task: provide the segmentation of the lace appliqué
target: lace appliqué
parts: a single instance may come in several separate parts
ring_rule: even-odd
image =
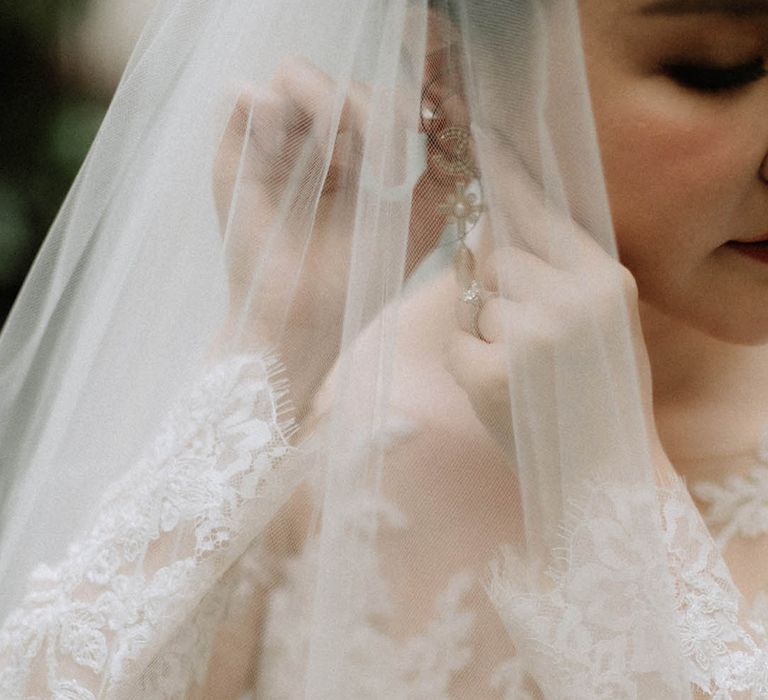
[[[578,508],[574,508],[563,530],[565,539],[562,558],[555,565],[538,569],[511,548],[492,569],[488,589],[532,675],[547,697],[616,700],[684,696],[690,683],[718,700],[730,700],[743,691],[751,691],[751,697],[768,697],[768,660],[764,630],[758,623],[749,621],[740,606],[744,604],[717,549],[682,484],[660,493],[660,500],[646,490],[592,485]],[[679,678],[677,661],[682,650],[687,660],[686,678]],[[653,516],[661,504],[661,522]],[[669,630],[661,628],[665,620],[671,620]],[[531,574],[524,582],[520,574],[525,571]]]
[[[664,530],[669,559],[676,584],[677,615],[678,627],[683,649],[689,660],[689,678],[698,687],[719,700],[729,700],[739,693],[749,691],[753,697],[768,698],[768,643],[764,626],[749,615],[746,603],[733,582],[726,564],[694,505],[689,501],[681,481],[677,490],[666,492],[662,495]]]
[[[347,602],[353,609],[353,627],[339,638],[345,640],[343,689],[338,696],[358,700],[434,700],[452,697],[451,685],[457,674],[467,668],[474,655],[471,638],[476,623],[475,615],[465,604],[465,598],[478,583],[477,576],[468,571],[455,574],[434,599],[432,617],[422,633],[403,640],[394,639],[387,631],[387,621],[396,609],[376,549],[371,543],[377,529],[402,530],[408,526],[405,516],[396,506],[379,495],[362,490],[357,497],[348,501],[346,536],[357,543],[356,564],[364,568],[366,588]],[[270,597],[259,683],[253,697],[274,700],[291,700],[303,694],[310,642],[312,609],[317,569],[321,565],[319,539],[312,537],[299,556],[283,562],[284,582]],[[522,689],[524,674],[515,659],[499,664],[489,681],[488,689],[495,688],[506,700],[524,700],[528,697]],[[377,449],[387,452],[409,438],[418,429],[403,418],[395,416],[360,450]]]
[[[150,451],[103,499],[88,535],[71,546],[64,561],[55,566],[38,566],[21,606],[8,617],[0,631],[0,696],[8,699],[29,697],[33,691],[65,700],[91,700],[98,697],[129,697],[178,698],[205,674],[213,636],[238,580],[238,567],[232,565],[289,494],[297,477],[276,468],[292,449],[286,440],[293,426],[286,416],[285,386],[276,376],[280,369],[273,360],[241,355],[217,365],[171,412]]]
[[[722,549],[736,535],[746,538],[754,538],[768,534],[768,466],[759,465],[753,468],[745,475],[729,475],[721,483],[712,481],[699,481],[689,485],[691,493],[700,501],[706,505],[703,515],[706,522],[716,533],[716,541]]]
[[[347,647],[344,651],[345,665],[343,696],[358,700],[436,698],[451,697],[448,690],[453,674],[465,667],[473,654],[468,639],[474,620],[473,615],[461,607],[462,599],[472,584],[471,577],[465,574],[455,576],[434,603],[434,618],[424,633],[399,643],[386,633],[381,623],[391,611],[393,605],[383,578],[372,578],[375,585],[366,591],[366,600],[353,603],[357,607],[365,606],[365,614],[355,616],[355,625],[347,637]],[[311,542],[300,558],[286,563],[287,584],[271,596],[266,641],[261,664],[263,669],[256,697],[267,697],[273,700],[293,700],[302,689],[309,644],[310,623],[307,613],[312,600],[314,573],[318,564],[319,548]],[[390,527],[403,527],[401,517],[389,504],[369,502],[369,506],[377,509]],[[375,567],[379,564],[372,557],[368,565]]]
[[[344,651],[344,690],[341,697],[359,700],[431,700],[452,698],[451,685],[457,674],[467,668],[474,655],[471,639],[476,617],[464,604],[465,598],[477,583],[477,577],[468,571],[454,576],[434,600],[432,617],[424,632],[401,642],[389,636],[383,623],[391,612],[393,604],[383,577],[372,579],[377,585],[366,591],[365,614],[355,616],[355,625],[347,637],[347,647]],[[301,694],[304,682],[311,624],[308,618],[313,592],[313,572],[318,564],[319,548],[312,542],[301,557],[286,563],[286,583],[271,596],[266,632],[266,641],[261,661],[262,671],[258,688],[254,696],[280,700],[292,700]],[[525,700],[529,697],[522,688],[526,677],[517,659],[511,659],[499,665],[489,679],[488,689],[495,688],[506,700]],[[389,504],[368,502],[370,506],[382,508],[389,527],[404,527],[404,520]]]

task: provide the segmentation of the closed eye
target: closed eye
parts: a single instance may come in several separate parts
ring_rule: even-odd
[[[662,72],[682,86],[706,93],[720,93],[739,89],[755,82],[765,77],[768,73],[764,57],[759,57],[745,63],[729,67],[715,65],[688,63],[662,63]]]

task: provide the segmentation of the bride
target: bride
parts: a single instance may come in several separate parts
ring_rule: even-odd
[[[104,126],[0,337],[0,445],[0,687],[2,698],[530,698],[563,699],[768,698],[768,406],[768,306],[768,125],[768,5],[756,0],[377,0],[166,1],[155,11],[132,58]]]

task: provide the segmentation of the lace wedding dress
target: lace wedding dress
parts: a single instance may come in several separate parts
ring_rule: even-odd
[[[288,441],[293,426],[285,417],[284,394],[273,358],[245,354],[220,363],[177,403],[150,450],[104,498],[88,530],[61,561],[41,564],[32,574],[25,598],[0,627],[0,697],[65,699],[197,697],[211,669],[218,629],[239,623],[231,613],[239,602],[270,589],[257,672],[242,698],[292,699],[303,696],[314,571],[321,553],[310,533],[300,551],[280,559],[264,545],[264,530],[302,481],[312,482]],[[732,536],[755,537],[768,533],[768,466],[758,465],[750,476],[697,487],[699,497],[710,505],[704,516],[720,533],[713,541],[682,482],[659,494],[658,504],[666,534],[666,560],[647,548],[632,516],[644,505],[631,493],[594,484],[579,506],[578,518],[564,536],[561,561],[547,572],[550,584],[544,593],[516,577],[515,554],[510,549],[487,577],[481,570],[458,570],[431,601],[398,599],[389,588],[385,566],[365,543],[376,521],[392,532],[407,530],[409,523],[395,503],[363,493],[353,508],[367,516],[355,519],[361,564],[378,587],[349,602],[359,623],[346,641],[345,658],[355,661],[344,670],[350,699],[497,698],[608,699],[665,697],[663,682],[653,679],[656,654],[643,627],[662,568],[672,570],[676,584],[674,616],[688,657],[688,680],[702,698],[768,698],[768,596],[761,594],[748,609],[718,551]],[[387,621],[399,605],[432,606],[420,633],[401,638],[389,633]],[[394,452],[418,434],[421,426],[393,414],[374,440]],[[484,634],[494,625],[500,634],[489,647],[478,634],[478,617],[485,617]],[[630,679],[640,671],[648,676],[642,691]],[[194,537],[173,537],[187,527]]]

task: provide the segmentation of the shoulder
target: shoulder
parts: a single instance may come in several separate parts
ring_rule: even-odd
[[[455,329],[454,302],[459,292],[451,273],[431,280],[413,291],[395,310],[396,341],[393,350],[390,392],[387,397],[389,426],[411,425],[406,439],[396,439],[385,451],[379,485],[381,494],[399,509],[407,526],[401,535],[390,533],[393,548],[410,561],[409,571],[419,570],[421,577],[436,577],[427,584],[438,590],[446,570],[481,569],[495,556],[499,542],[513,541],[520,525],[514,513],[519,513],[519,490],[514,469],[475,415],[467,397],[443,364],[443,347]],[[376,375],[380,366],[382,329],[374,324],[354,343],[355,365],[369,366]],[[345,380],[343,359],[328,377],[316,405],[317,414],[331,412]],[[369,399],[357,392],[343,392],[362,402],[360,410]]]

